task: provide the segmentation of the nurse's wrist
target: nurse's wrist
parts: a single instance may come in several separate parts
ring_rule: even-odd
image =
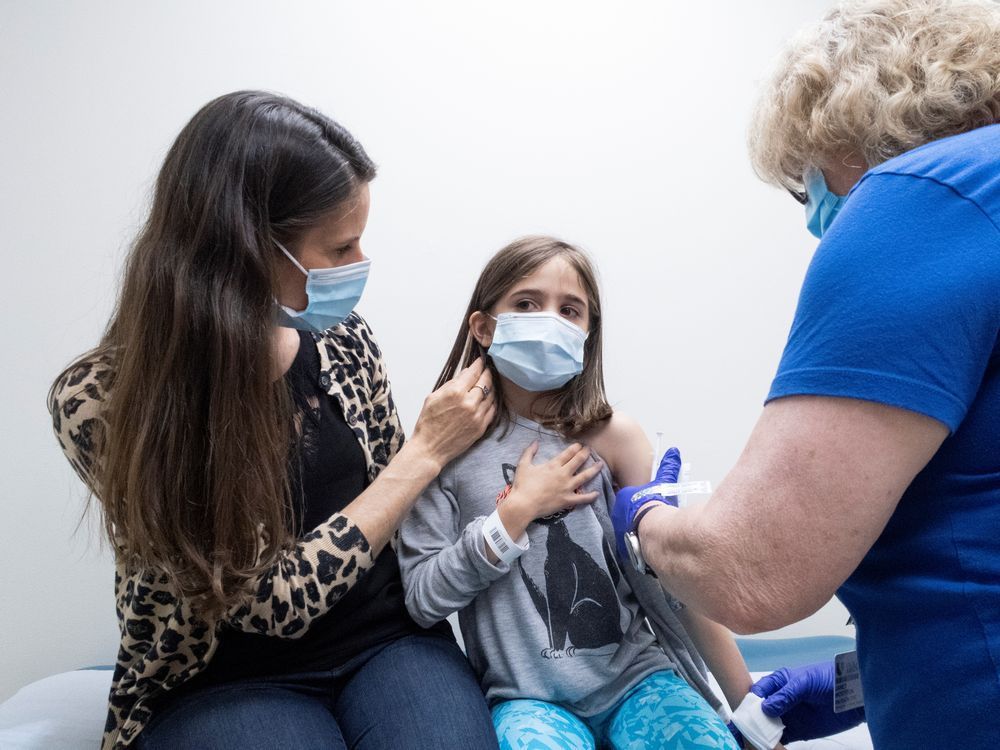
[[[669,514],[676,512],[678,509],[674,506],[658,501],[653,501],[640,507],[635,515],[637,522],[633,529],[639,539],[640,544],[644,544],[649,536],[649,529],[666,520]]]
[[[652,500],[645,503],[638,508],[633,516],[632,531],[637,534],[643,520],[651,513],[656,506],[664,505],[665,504],[658,500]]]

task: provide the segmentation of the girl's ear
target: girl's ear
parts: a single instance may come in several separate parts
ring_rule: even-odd
[[[487,348],[491,345],[495,327],[495,323],[490,316],[480,311],[476,311],[470,316],[469,323],[470,333],[482,347]]]

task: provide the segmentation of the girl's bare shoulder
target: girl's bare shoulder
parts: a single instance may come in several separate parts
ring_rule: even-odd
[[[620,411],[615,411],[612,416],[580,437],[581,442],[587,444],[606,462],[617,485],[622,486],[648,481],[652,460],[652,447],[642,427],[636,420]]]

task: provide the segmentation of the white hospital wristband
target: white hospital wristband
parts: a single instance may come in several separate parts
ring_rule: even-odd
[[[521,535],[520,539],[516,541],[512,539],[503,524],[499,516],[498,511],[494,511],[491,515],[486,518],[482,526],[483,535],[488,546],[501,561],[507,564],[511,563],[527,551],[530,546],[526,532]]]

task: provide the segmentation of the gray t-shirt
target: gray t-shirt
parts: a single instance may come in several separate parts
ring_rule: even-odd
[[[489,703],[525,697],[561,704],[580,716],[591,716],[610,708],[626,691],[653,672],[674,667],[648,626],[631,587],[620,569],[605,529],[609,528],[608,507],[614,496],[611,474],[606,468],[582,489],[600,492],[594,503],[537,520],[528,527],[530,547],[515,563],[492,565],[486,557],[482,529],[483,519],[494,511],[513,482],[519,456],[532,441],[540,442],[534,463],[544,462],[568,447],[568,440],[524,418],[515,418],[505,435],[501,427],[448,466],[423,494],[402,526],[398,550],[408,611],[419,624],[430,625],[457,611],[469,659],[481,680]]]

